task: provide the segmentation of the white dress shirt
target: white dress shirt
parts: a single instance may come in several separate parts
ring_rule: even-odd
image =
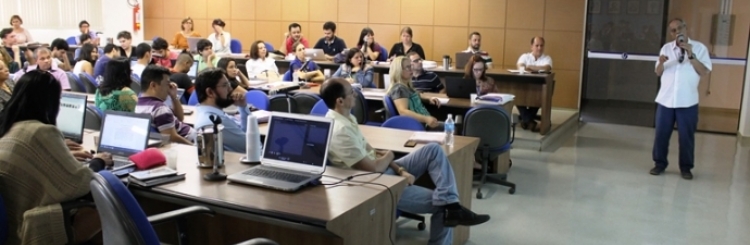
[[[140,78],[142,74],[146,67],[146,65],[141,64],[137,63],[132,66],[131,65],[132,74],[134,74],[138,76]]]
[[[542,54],[537,60],[531,52],[527,53],[525,53],[520,56],[518,60],[517,64],[524,64],[524,66],[544,66],[549,65],[551,69],[552,65],[553,67],[551,57],[545,54]]]
[[[669,58],[664,64],[664,70],[661,79],[661,85],[655,101],[661,105],[668,108],[685,108],[693,106],[699,103],[699,94],[698,87],[700,79],[700,75],[698,74],[688,58],[688,54],[684,54],[684,59],[682,63],[679,62],[681,50],[679,46],[677,46],[675,41],[664,44],[659,53]],[[699,42],[694,40],[688,39],[688,43],[692,45],[694,57],[710,71],[712,70],[712,63],[706,46]],[[658,66],[658,60],[655,65]]]
[[[214,53],[231,53],[230,45],[231,41],[231,36],[229,32],[223,31],[222,34],[224,37],[224,43],[220,42],[220,37],[215,34],[217,33],[214,32],[210,34],[207,38],[211,42],[213,47]]]
[[[248,59],[245,65],[247,72],[248,78],[266,77],[266,73],[262,72],[267,71],[270,75],[274,75],[278,76],[279,74],[277,66],[275,64],[275,60],[269,57],[264,58],[266,59]]]

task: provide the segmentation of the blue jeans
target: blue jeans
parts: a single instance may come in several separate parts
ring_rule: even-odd
[[[397,205],[397,209],[407,212],[420,214],[431,213],[430,232],[429,244],[451,244],[453,239],[453,228],[443,227],[444,211],[444,205],[459,202],[459,198],[454,173],[450,164],[441,146],[435,143],[431,143],[418,150],[394,161],[417,179],[424,173],[427,172],[434,182],[436,188],[432,190],[419,186],[413,185],[406,187]],[[395,175],[395,171],[390,168],[384,173]]]
[[[666,168],[668,165],[667,155],[668,155],[670,139],[676,122],[677,124],[679,139],[679,166],[681,170],[689,170],[693,168],[694,164],[695,132],[697,128],[698,114],[698,105],[685,108],[667,108],[657,103],[656,119],[655,126],[655,137],[653,149],[653,159],[656,167]]]

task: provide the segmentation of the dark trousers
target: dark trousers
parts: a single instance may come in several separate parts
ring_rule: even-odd
[[[653,148],[653,159],[656,167],[666,168],[668,165],[667,157],[669,149],[669,144],[675,122],[677,123],[679,142],[679,166],[681,170],[689,170],[693,168],[694,164],[695,132],[697,127],[698,115],[698,105],[685,108],[667,108],[657,103],[657,107],[655,125],[655,138]]]
[[[537,114],[540,108],[538,107],[518,106],[516,107],[519,111],[521,122],[526,123],[532,122]]]

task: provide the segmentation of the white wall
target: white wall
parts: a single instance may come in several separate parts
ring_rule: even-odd
[[[102,11],[103,15],[102,22],[102,28],[95,30],[103,32],[101,44],[106,44],[106,37],[110,37],[114,38],[121,31],[127,31],[131,32],[133,39],[133,44],[141,43],[143,40],[144,29],[143,14],[144,10],[142,4],[143,0],[138,0],[141,4],[140,16],[141,22],[141,29],[136,32],[133,27],[133,9],[126,0],[101,0]],[[117,44],[116,39],[114,44]]]
[[[750,72],[750,62],[747,62],[745,72],[745,76],[744,87],[741,105],[741,111],[739,125],[739,135],[746,137],[750,137],[750,74],[747,73]],[[748,57],[750,57],[750,49],[748,49]]]

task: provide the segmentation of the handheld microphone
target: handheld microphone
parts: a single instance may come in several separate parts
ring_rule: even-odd
[[[685,37],[683,34],[679,34],[677,37],[677,41],[676,39],[678,45],[686,42]],[[685,49],[684,48],[680,48],[681,51],[680,52],[679,62],[682,63],[684,60],[685,53]]]

